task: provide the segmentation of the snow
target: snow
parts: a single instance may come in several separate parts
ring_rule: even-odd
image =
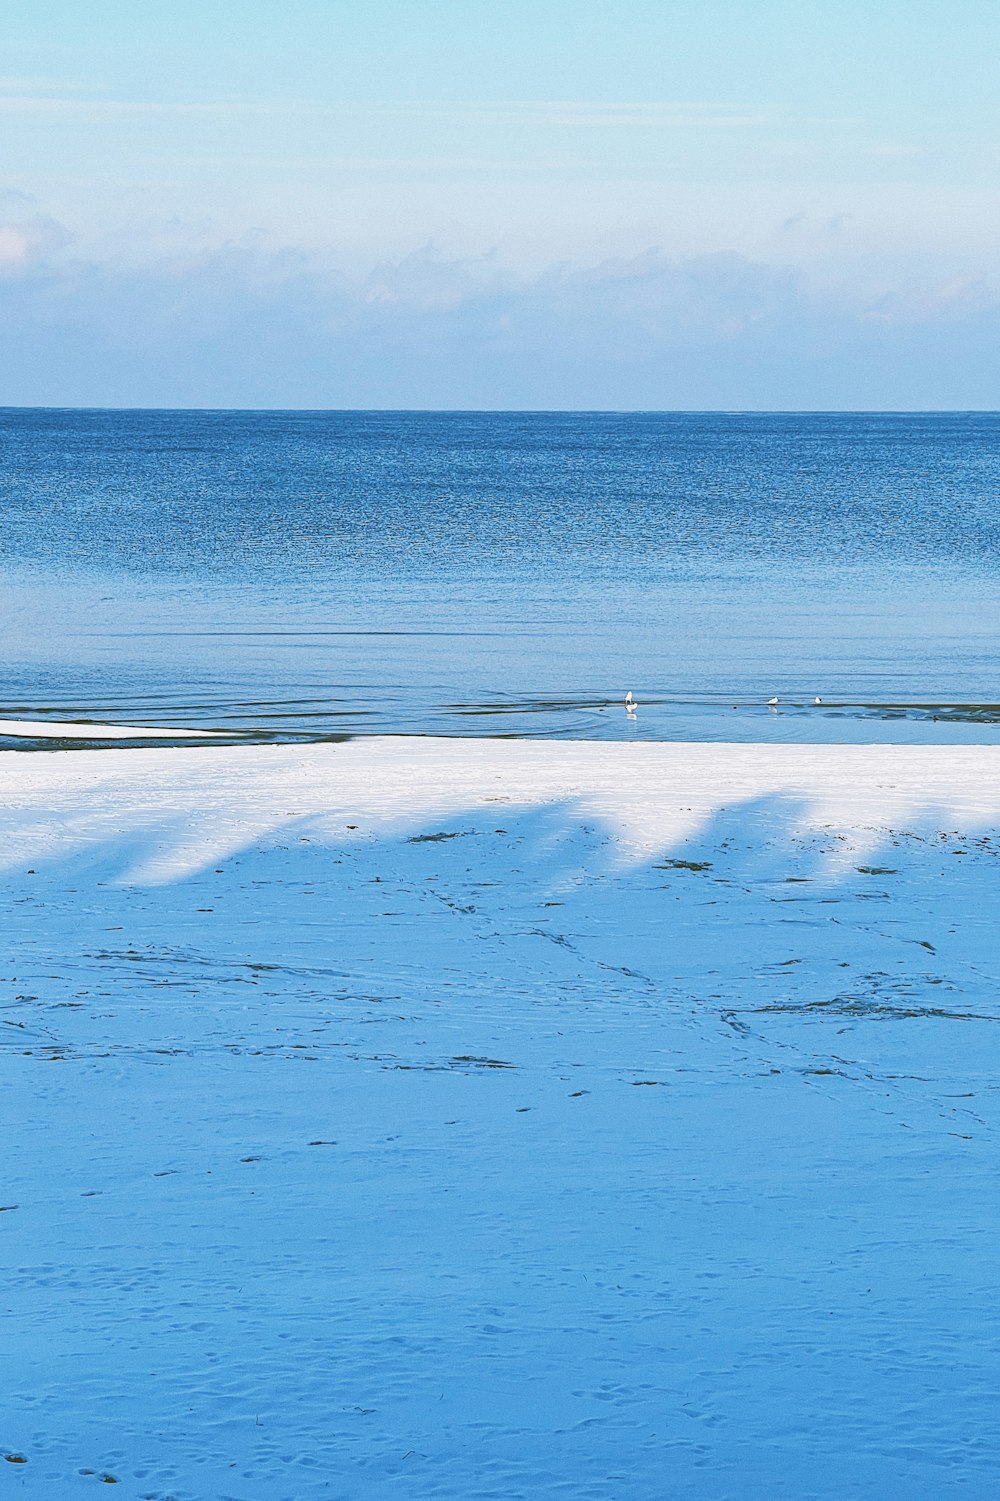
[[[125,1498],[311,1501],[315,1498],[907,1498],[989,1497],[998,1493],[995,1143],[998,1114],[1000,752],[973,748],[689,745],[386,739],[332,745],[168,748],[7,754],[0,763],[0,868],[6,944],[0,975],[3,1159],[0,1224],[6,1328],[0,1478],[11,1496],[75,1498],[113,1477]]]
[[[69,721],[32,721],[0,719],[0,738],[59,739],[75,739],[104,741],[118,739],[168,739],[172,740],[210,736],[215,732],[189,729],[156,728],[118,724],[85,723]]]

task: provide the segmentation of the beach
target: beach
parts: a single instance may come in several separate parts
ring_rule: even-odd
[[[312,1501],[313,1497],[939,1498],[995,1494],[996,1190],[1000,853],[1000,751],[989,747],[536,741],[367,736],[335,744],[6,752],[0,780],[4,1167],[0,1205],[9,1370],[0,1418],[4,1481],[14,1495],[82,1497],[102,1478],[150,1501]]]
[[[1000,634],[1000,255],[996,231],[1000,6],[529,3],[51,4],[12,7],[4,35],[0,252],[0,1501],[264,1501],[1000,1501]]]

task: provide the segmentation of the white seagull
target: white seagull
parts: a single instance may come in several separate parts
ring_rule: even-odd
[[[778,697],[773,697],[768,700],[768,706],[772,708],[776,707],[778,703]]]
[[[631,690],[629,690],[626,695],[624,702],[625,707],[628,715],[634,716],[638,707],[638,705],[634,698]]]
[[[818,706],[822,705],[823,700],[818,695],[814,699],[814,706]]]

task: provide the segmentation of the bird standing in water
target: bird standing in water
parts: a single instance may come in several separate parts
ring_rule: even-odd
[[[634,698],[631,690],[629,690],[626,695],[624,702],[625,707],[628,715],[634,717],[637,709],[638,705]]]

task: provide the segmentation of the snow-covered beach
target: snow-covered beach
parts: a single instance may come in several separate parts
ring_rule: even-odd
[[[103,1477],[155,1500],[470,1497],[984,1497],[996,1493],[996,1147],[1000,957],[1000,752],[984,748],[543,742],[367,738],[337,745],[7,752],[0,767],[4,1167],[0,1196],[8,1354],[0,1437],[11,1494],[82,1497]]]

